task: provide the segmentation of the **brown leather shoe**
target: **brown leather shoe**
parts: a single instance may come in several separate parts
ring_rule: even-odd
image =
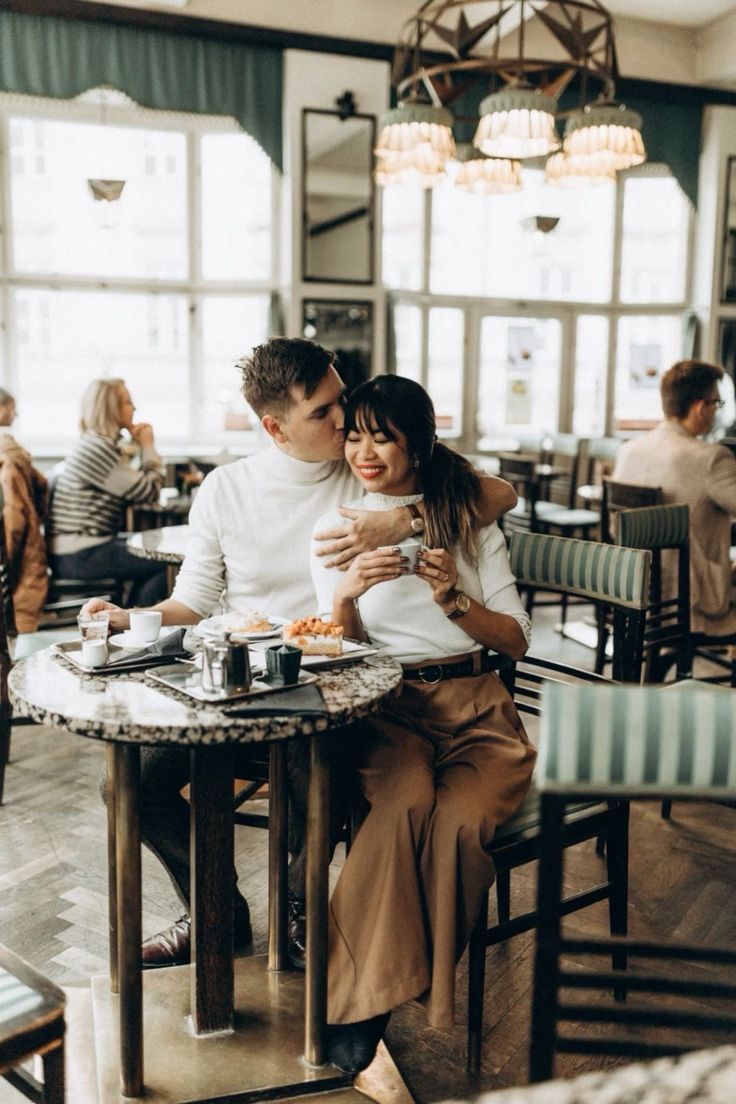
[[[152,936],[142,943],[142,969],[148,969],[189,964],[191,957],[191,920],[187,913],[169,928]],[[252,932],[248,913],[236,911],[235,924],[235,951],[247,950],[252,945]]]
[[[306,961],[306,927],[305,904],[304,900],[289,893],[288,900],[287,949],[287,956],[291,965],[298,969],[304,970]]]

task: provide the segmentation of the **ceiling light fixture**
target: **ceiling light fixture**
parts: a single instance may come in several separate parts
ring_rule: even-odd
[[[442,170],[453,157],[452,107],[462,109],[464,97],[482,82],[491,89],[481,102],[474,144],[482,153],[509,161],[555,154],[561,145],[555,118],[568,117],[563,148],[574,178],[608,179],[610,173],[642,162],[646,157],[640,131],[641,118],[614,101],[617,67],[612,18],[600,0],[425,0],[403,29],[395,51],[392,79],[399,105],[382,117],[376,180],[382,184],[403,181],[418,173],[426,187],[444,178]],[[579,108],[560,113],[559,98],[566,89]]]
[[[460,144],[457,149],[458,170],[454,178],[454,187],[478,195],[507,193],[520,190],[522,186],[521,166],[519,161],[505,158],[488,157],[470,144]]]

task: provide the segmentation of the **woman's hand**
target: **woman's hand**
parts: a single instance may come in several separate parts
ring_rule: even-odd
[[[135,423],[130,428],[130,433],[132,438],[141,448],[148,447],[153,447],[154,441],[154,434],[153,427],[148,423]]]
[[[344,527],[315,534],[314,539],[317,544],[316,555],[320,557],[329,556],[325,567],[335,567],[345,572],[358,554],[403,540],[411,535],[411,516],[404,505],[386,511],[356,509],[342,506],[338,511],[345,519]]]
[[[433,600],[440,606],[448,605],[457,585],[458,577],[457,565],[451,555],[445,549],[422,549],[418,555],[415,574],[430,585]]]
[[[382,549],[361,553],[353,559],[337,586],[334,595],[335,601],[347,601],[356,599],[376,584],[397,578],[406,573],[407,559],[396,549]]]

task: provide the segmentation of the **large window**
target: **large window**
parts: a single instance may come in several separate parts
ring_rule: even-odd
[[[544,185],[541,170],[523,168],[524,189],[516,194],[481,197],[456,190],[448,180],[426,193],[398,188],[384,189],[384,282],[392,289],[397,371],[425,383],[435,401],[441,430],[467,452],[503,447],[526,435],[571,431],[582,437],[635,432],[654,424],[660,416],[658,385],[661,373],[682,354],[682,317],[688,306],[691,208],[675,180],[663,166],[647,166],[619,175],[615,183],[564,190]]]
[[[9,224],[3,242],[0,275],[5,332],[2,381],[18,399],[17,435],[25,444],[64,449],[76,434],[80,395],[91,378],[122,375],[129,385],[140,419],[153,423],[158,443],[246,445],[255,439],[257,422],[239,394],[236,360],[268,336],[271,295],[276,286],[274,228],[275,179],[270,160],[255,142],[231,121],[138,110],[123,97],[98,90],[74,105],[0,97],[0,120],[8,156],[0,160]],[[124,182],[117,200],[93,198],[116,190],[115,182]]]

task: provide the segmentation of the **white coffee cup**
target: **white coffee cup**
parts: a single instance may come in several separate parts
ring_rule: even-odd
[[[129,616],[130,626],[128,636],[131,642],[143,644],[153,643],[158,639],[161,629],[162,615],[161,611],[140,610],[130,612]]]
[[[107,660],[108,654],[107,646],[105,640],[89,639],[82,641],[81,647],[81,658],[83,665],[91,667],[98,667],[104,665]]]
[[[400,555],[406,558],[408,562],[405,566],[406,573],[412,573],[415,569],[418,554],[421,550],[422,546],[418,541],[411,540],[407,540],[396,545],[379,547],[378,551],[387,552],[392,552],[398,549]]]

